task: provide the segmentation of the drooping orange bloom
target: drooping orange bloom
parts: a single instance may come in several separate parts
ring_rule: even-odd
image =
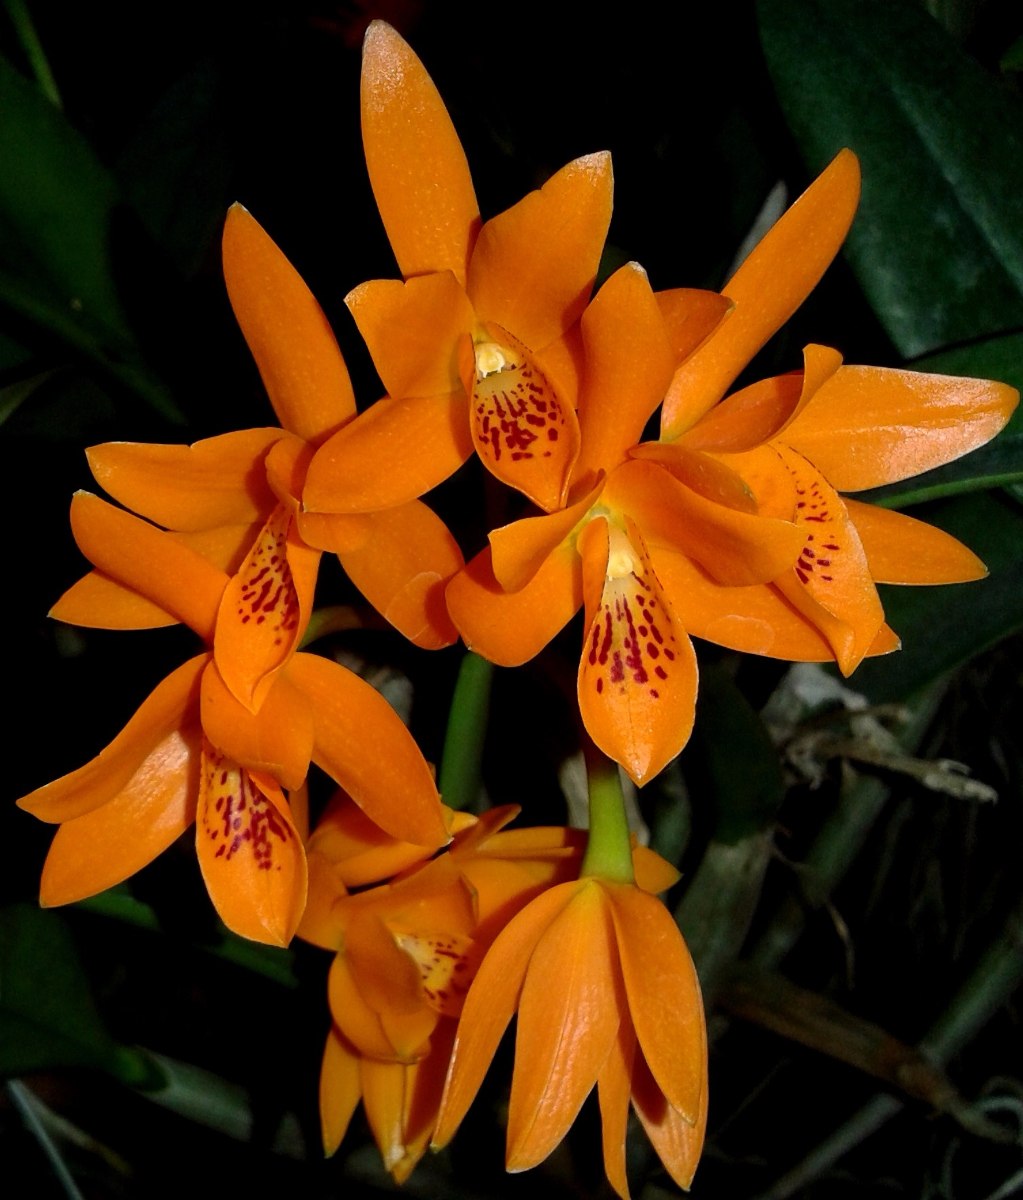
[[[723,289],[733,306],[729,315],[675,371],[662,409],[661,441],[632,449],[636,471],[665,466],[677,480],[738,511],[754,511],[794,522],[803,540],[797,560],[767,585],[724,588],[699,562],[670,551],[657,558],[656,569],[673,596],[684,596],[683,619],[694,634],[736,649],[795,659],[835,658],[843,673],[851,673],[866,654],[898,643],[886,626],[875,583],[932,584],[974,580],[986,574],[983,564],[955,539],[911,517],[841,497],[838,491],[855,491],[898,481],[958,458],[992,438],[1005,424],[1018,402],[1018,392],[1001,383],[863,366],[844,366],[838,352],[815,344],[805,348],[803,371],[753,384],[722,400],[725,391],[752,356],[802,302],[837,252],[855,212],[859,194],[859,168],[855,156],[846,149],[768,233]]]
[[[54,906],[86,897],[122,881],[156,857],[195,821],[198,859],[211,897],[225,924],[245,937],[280,944],[289,942],[305,905],[307,876],[302,821],[294,819],[282,788],[300,796],[312,761],[343,785],[383,829],[431,850],[447,841],[447,829],[430,770],[400,719],[378,693],[351,672],[325,658],[295,651],[309,619],[319,554],[294,536],[292,517],[285,507],[274,508],[235,575],[228,575],[179,538],[84,492],[72,500],[72,525],[78,545],[98,570],[94,586],[73,588],[51,611],[55,618],[102,626],[111,588],[123,598],[133,594],[155,614],[187,624],[211,647],[173,672],[148,697],[122,732],[90,763],[18,801],[39,819],[60,824],[42,872],[41,903]]]
[[[487,469],[549,511],[562,505],[579,438],[574,409],[577,366],[574,328],[590,294],[611,213],[611,164],[604,152],[570,162],[541,188],[482,226],[465,155],[440,96],[419,59],[392,27],[376,20],[366,33],[362,78],[362,127],[367,166],[378,208],[405,281],[377,280],[359,286],[346,298],[388,394],[326,442],[310,465],[304,501],[312,511],[353,512],[393,505],[444,481],[476,448]],[[401,467],[383,476],[370,468],[384,454]]]
[[[298,935],[336,952],[327,987],[333,1020],[323,1059],[320,1094],[324,1144],[329,1154],[338,1147],[360,1098],[386,1167],[399,1183],[409,1176],[432,1137],[458,1015],[476,967],[499,930],[533,897],[578,873],[585,837],[581,831],[558,828],[502,829],[519,811],[512,806],[489,811],[477,822],[459,813],[453,816],[454,839],[446,852],[423,866],[421,852],[382,836],[342,797],[328,810],[309,842],[310,898]],[[635,849],[636,870],[649,888],[664,888],[676,880],[677,872],[649,850]],[[392,882],[349,895],[344,881],[362,880],[398,861],[406,867]]]
[[[662,583],[655,554],[663,547],[691,558],[723,586],[750,585],[774,578],[795,563],[803,538],[793,523],[724,504],[689,481],[681,482],[659,464],[636,463],[628,456],[667,389],[677,362],[699,345],[721,319],[728,303],[712,293],[679,291],[657,301],[641,268],[629,263],[607,281],[580,320],[584,367],[579,394],[580,451],[569,475],[566,502],[559,512],[526,518],[490,533],[490,545],[448,585],[448,609],[471,649],[502,665],[516,665],[535,655],[585,602],[586,632],[578,676],[579,709],[592,740],[641,785],[680,751],[692,730],[697,684],[696,662],[685,621],[685,598]]]
[[[487,952],[464,1001],[433,1141],[438,1148],[450,1141],[475,1096],[512,1015],[517,1014],[515,1057],[508,1117],[506,1165],[509,1171],[523,1171],[543,1161],[564,1137],[593,1087],[597,1086],[602,1122],[605,1171],[618,1196],[628,1198],[624,1148],[630,1102],[669,1174],[684,1189],[690,1185],[702,1149],[707,1113],[707,1042],[699,986],[689,953],[671,916],[660,901],[636,885],[587,877],[547,890],[513,918]]]
[[[257,530],[269,520],[292,520],[292,534],[313,549],[335,552],[349,577],[383,616],[418,645],[430,649],[450,644],[456,636],[444,607],[444,583],[462,564],[461,552],[443,522],[411,493],[401,505],[381,512],[332,515],[307,513],[302,502],[305,472],[317,446],[356,417],[355,401],[344,359],[320,307],[290,262],[245,209],[235,204],[228,213],[223,240],[224,275],[233,308],[282,426],[239,431],[201,441],[191,446],[111,443],[90,448],[88,455],[93,474],[106,491],[131,510],[164,527],[184,534],[187,541],[225,570],[234,571]],[[105,623],[114,627],[137,627],[161,623],[145,601],[94,575],[81,582],[79,596],[64,599],[67,612],[78,597],[90,613],[105,608]],[[364,466],[382,476],[390,476],[401,467],[384,452]]]

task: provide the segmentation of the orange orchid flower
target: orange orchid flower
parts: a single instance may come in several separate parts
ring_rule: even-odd
[[[696,658],[686,630],[684,596],[663,585],[655,556],[661,546],[693,559],[723,586],[751,585],[772,579],[794,564],[803,540],[793,522],[734,508],[656,464],[634,462],[629,454],[667,389],[678,360],[693,351],[724,316],[728,302],[710,292],[678,291],[658,303],[641,268],[630,263],[607,280],[580,320],[585,363],[579,393],[580,452],[569,475],[567,502],[559,512],[523,519],[490,533],[490,545],[453,579],[447,590],[449,612],[468,646],[501,665],[516,665],[535,655],[585,602],[586,633],[578,675],[578,696],[583,721],[594,742],[642,785],[682,749],[692,729],[697,685]],[[662,306],[671,311],[665,323]]]
[[[329,808],[309,842],[310,898],[298,935],[337,953],[329,974],[328,993],[333,1020],[323,1059],[319,1100],[326,1152],[335,1152],[361,1099],[385,1165],[397,1182],[404,1182],[424,1153],[432,1137],[458,1015],[475,968],[498,931],[531,899],[578,872],[585,840],[583,832],[560,828],[502,829],[519,811],[512,806],[492,810],[476,821],[459,813],[454,838],[447,852],[425,864],[413,862],[388,884],[349,895],[341,878],[364,875],[369,862],[410,861],[418,852],[373,832],[343,797]],[[664,888],[676,880],[678,874],[650,850],[635,850],[636,869],[650,887]]]
[[[311,761],[343,785],[382,828],[432,850],[449,840],[430,769],[398,716],[372,687],[335,662],[296,650],[309,618],[319,555],[294,535],[292,517],[285,507],[274,508],[235,575],[228,575],[187,542],[93,496],[79,492],[72,501],[72,527],[79,546],[96,568],[95,586],[73,587],[50,613],[58,619],[106,627],[107,585],[137,596],[162,620],[179,620],[190,626],[211,648],[174,671],[148,697],[122,732],[92,762],[21,799],[18,804],[42,820],[60,824],[43,869],[40,903],[50,906],[82,899],[122,881],[156,857],[195,821],[198,858],[212,901],[230,929],[256,940],[285,945],[291,939],[305,905],[307,872],[302,821],[292,816],[283,788],[300,800]]]
[[[292,522],[293,532],[309,547],[336,553],[349,578],[386,619],[420,647],[433,649],[450,644],[457,636],[447,615],[443,596],[444,582],[462,566],[462,554],[443,522],[424,504],[413,498],[387,511],[335,515],[306,513],[302,501],[305,472],[317,446],[355,418],[355,402],[345,362],[320,307],[290,262],[246,210],[235,204],[228,213],[223,240],[224,273],[233,309],[255,359],[281,426],[241,431],[207,439],[190,446],[108,443],[87,451],[94,476],[110,495],[139,515],[177,532],[224,570],[235,571],[255,533],[269,519]],[[111,620],[120,612],[122,627],[154,624],[154,616],[141,594],[129,594],[95,575],[81,583],[82,601],[91,608],[104,600]],[[380,475],[393,473],[396,465],[383,453],[371,466]]]
[[[405,282],[378,279],[359,286],[346,298],[388,394],[327,441],[310,464],[304,501],[313,512],[354,512],[389,506],[421,493],[448,478],[476,448],[487,469],[549,511],[561,506],[580,439],[574,409],[577,364],[573,329],[589,297],[611,215],[612,187],[610,156],[603,152],[575,160],[509,210],[482,225],[466,158],[441,98],[419,59],[393,28],[377,20],[366,31],[362,77],[362,127],[367,166],[378,208]],[[401,465],[384,476],[371,467],[384,456]]]
[[[804,373],[758,383],[718,403],[733,378],[813,287],[838,250],[856,209],[859,175],[856,158],[846,150],[772,229],[712,306],[703,293],[663,292],[655,305],[638,267],[624,268],[605,284],[581,318],[584,364],[579,403],[581,450],[569,477],[568,504],[558,513],[526,519],[492,532],[489,546],[448,585],[448,608],[466,644],[498,664],[515,665],[537,653],[585,601],[587,632],[578,680],[579,711],[594,742],[641,784],[680,751],[691,730],[698,677],[688,633],[736,649],[800,660],[835,660],[849,673],[865,655],[889,652],[899,643],[884,621],[874,582],[941,583],[978,578],[984,566],[956,540],[909,517],[839,498],[834,488],[871,488],[947,461],[987,441],[1005,424],[1019,397],[1004,384],[841,365],[836,351],[809,346]],[[635,445],[663,394],[661,442]]]
[[[707,1113],[707,1044],[699,986],[691,958],[673,919],[658,899],[636,885],[587,877],[546,890],[513,918],[487,952],[464,1001],[433,1141],[440,1148],[451,1139],[477,1092],[512,1015],[517,1014],[516,1045],[507,1131],[506,1168],[514,1173],[541,1163],[564,1137],[589,1093],[597,1086],[602,1121],[605,1174],[618,1195],[628,1200],[624,1149],[630,1102],[669,1174],[684,1189],[690,1185],[702,1149]]]
[[[722,395],[749,359],[805,298],[839,249],[854,214],[859,197],[859,167],[854,155],[845,149],[774,226],[723,289],[733,306],[729,315],[675,371],[662,409],[661,441],[632,449],[637,475],[659,464],[677,480],[740,512],[752,511],[794,522],[803,540],[798,558],[768,584],[724,588],[697,562],[669,550],[656,558],[656,570],[672,595],[686,598],[679,605],[688,628],[697,635],[732,648],[784,658],[818,660],[833,657],[846,675],[868,654],[897,647],[897,639],[886,626],[875,583],[934,584],[974,580],[986,574],[983,564],[957,540],[911,517],[841,497],[838,491],[856,491],[898,481],[959,457],[992,438],[1006,423],[1019,400],[1016,390],[1001,383],[863,366],[844,366],[838,352],[815,344],[805,348],[804,371],[756,383],[722,400]]]

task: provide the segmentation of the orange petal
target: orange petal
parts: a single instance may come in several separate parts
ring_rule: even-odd
[[[509,331],[524,344],[540,351],[578,320],[588,300],[604,244],[611,213],[613,185],[610,154],[601,152],[578,158],[558,171],[545,185],[484,225],[472,253],[466,290],[477,313],[483,321],[496,323]]]
[[[797,497],[793,478],[777,450],[777,443],[768,443],[743,452],[716,455],[706,454],[699,457],[714,459],[740,478],[752,494],[755,502],[755,510],[763,517],[774,517],[789,522],[793,521],[797,508]],[[676,443],[662,446],[666,453],[682,443]],[[666,463],[675,474],[677,468]],[[678,471],[680,479],[685,477]]]
[[[328,1002],[335,1023],[345,1038],[350,1041],[360,1055],[393,1061],[394,1053],[390,1042],[383,1031],[379,1014],[369,1006],[359,990],[352,975],[350,967],[343,953],[339,953],[334,959],[328,974]]]
[[[308,883],[306,905],[296,931],[298,937],[319,947],[336,952],[342,947],[344,923],[339,911],[339,902],[348,894],[345,886],[338,878],[327,856],[319,852],[311,843],[306,848]]]
[[[350,579],[382,616],[416,645],[426,649],[437,649],[455,643],[458,634],[447,612],[444,592],[448,582],[465,565],[461,551],[443,521],[421,502],[412,501],[397,508],[372,514],[366,518],[369,524],[366,541],[358,548],[343,553],[338,557]]]
[[[577,682],[580,711],[586,729],[597,746],[623,767],[637,785],[643,784],[680,752],[691,732],[695,714],[697,666],[691,642],[675,616],[653,570],[642,539],[632,523],[626,531],[602,519],[594,519],[583,529],[579,541],[587,606],[586,633]]]
[[[347,295],[345,301],[364,339],[386,392],[394,398],[426,397],[450,393],[459,387],[458,350],[461,338],[473,332],[476,322],[475,313],[461,285],[449,271],[410,278],[406,283],[395,280],[377,280],[362,284]]]
[[[62,823],[56,833],[42,871],[39,902],[46,908],[80,900],[120,883],[150,863],[188,829],[196,814],[201,738],[197,723],[167,733],[119,790],[106,802]]]
[[[562,544],[550,555],[527,585],[515,593],[506,593],[493,576],[489,546],[467,564],[448,586],[446,595],[449,612],[467,647],[498,665],[517,666],[535,656],[564,626],[582,605],[582,581],[578,557],[573,546]]]
[[[707,1088],[703,1089],[697,1120],[692,1124],[669,1104],[658,1087],[641,1055],[636,1055],[633,1071],[633,1106],[640,1121],[665,1169],[680,1188],[688,1192],[698,1165],[705,1139],[707,1115]]]
[[[405,1109],[404,1137],[405,1151],[402,1159],[391,1168],[392,1177],[399,1184],[404,1182],[427,1149],[436,1124],[440,1100],[450,1059],[456,1024],[454,1020],[441,1020],[431,1039],[429,1053],[418,1062],[406,1068]]]
[[[338,1149],[361,1097],[360,1057],[333,1024],[327,1036],[322,1062],[319,1086],[319,1104],[324,1154],[329,1157]]]
[[[63,622],[95,628],[118,629],[143,629],[164,627],[178,623],[177,617],[141,595],[98,571],[92,571],[67,590],[51,609],[49,615]],[[227,525],[205,530],[173,534],[174,538],[199,553],[221,571],[229,574],[237,570],[261,526],[262,522],[256,525]]]
[[[394,507],[418,498],[451,476],[473,452],[466,395],[460,384],[455,393],[423,398],[379,400],[320,447],[309,466],[303,498],[304,507],[312,512],[359,513]]]
[[[684,485],[704,498],[742,512],[753,513],[760,511],[756,497],[747,479],[731,465],[736,456],[729,456],[726,462],[700,450],[691,449],[688,442],[679,441],[673,443],[651,442],[634,447],[632,457],[645,461],[659,463]]]
[[[125,727],[100,754],[82,767],[34,791],[18,801],[18,805],[41,820],[49,822],[67,822],[106,805],[133,783],[137,791],[144,792],[148,785],[162,786],[162,780],[180,771],[182,748],[181,732],[198,724],[199,678],[210,657],[204,653],[188,661],[165,678],[145,700]]]
[[[746,513],[703,498],[655,463],[633,460],[614,470],[604,487],[607,503],[632,516],[649,545],[658,545],[690,555],[718,581],[733,585],[749,585],[774,578],[793,564],[805,538],[792,522]]]
[[[212,640],[215,618],[227,577],[199,554],[169,534],[89,493],[79,492],[72,498],[71,522],[76,542],[87,558],[104,574],[141,595],[188,625],[205,640]]]
[[[230,758],[248,768],[269,774],[287,788],[298,788],[305,780],[312,755],[314,725],[309,703],[285,673],[276,677],[258,712],[253,713],[237,699],[225,683],[214,662],[204,673],[201,690],[201,709],[203,726],[209,740]]]
[[[817,626],[831,644],[840,669],[848,675],[866,655],[883,624],[883,612],[859,536],[841,498],[809,462],[781,445],[775,447],[795,481],[797,494],[796,524],[805,541],[793,570],[773,581],[788,601]]]
[[[580,325],[576,323],[540,351],[532,352],[535,362],[559,395],[566,397],[573,407],[577,408],[583,369],[584,355]]]
[[[253,713],[258,712],[278,670],[289,660],[309,620],[321,552],[308,548],[292,534],[292,514],[282,505],[277,505],[260,532],[238,572],[229,579],[220,604],[214,640],[214,656],[220,675],[235,698]]]
[[[381,21],[371,22],[364,41],[362,76],[362,133],[367,167],[377,206],[402,274],[406,277],[450,269],[463,283],[471,248],[479,228],[479,213],[465,155],[440,96],[418,57],[392,27]]]
[[[611,1185],[621,1200],[630,1200],[626,1169],[626,1141],[632,1084],[633,1062],[635,1055],[635,1034],[630,1020],[623,1018],[609,1054],[598,1075],[597,1082],[602,1131],[602,1147],[605,1173]]]
[[[645,271],[637,264],[631,263],[621,268],[604,284],[581,319],[586,364],[579,404],[583,446],[573,476],[578,481],[589,472],[609,471],[623,460],[628,449],[640,441],[646,422],[661,400],[676,364],[660,308],[652,292]]]
[[[295,514],[299,536],[308,546],[339,555],[364,547],[372,527],[372,514],[338,514],[305,512],[298,510]]]
[[[660,901],[632,885],[604,884],[610,903],[629,1009],[640,1047],[661,1092],[691,1126],[698,1120],[702,1096],[706,1089],[707,1063],[706,1033],[699,984],[689,951],[670,913]]]
[[[698,289],[679,288],[656,292],[656,299],[666,326],[669,339],[677,363],[682,362],[726,319],[733,309],[730,299],[717,293]]]
[[[493,324],[487,327],[488,340],[479,340],[471,348],[466,338],[466,389],[470,394],[470,426],[474,445],[483,465],[497,478],[522,493],[547,512],[561,507],[580,445],[579,425],[572,405],[554,389],[527,348],[505,329]]]
[[[294,517],[300,510],[300,501],[307,471],[315,449],[312,444],[292,435],[284,435],[267,453],[265,461],[266,478],[275,498],[275,505],[282,504]]]
[[[229,575],[238,570],[265,521],[266,515],[272,508],[272,503],[254,523],[223,525],[207,529],[174,534],[175,538],[197,552],[219,569]]]
[[[368,1122],[385,1168],[390,1171],[401,1161],[405,1154],[404,1131],[404,1118],[407,1075],[410,1068],[406,1064],[392,1061],[382,1062],[364,1058],[361,1067],[364,1108]]]
[[[396,938],[377,911],[360,911],[347,923],[345,934],[345,955],[360,992],[370,1007],[380,1014],[414,1014],[428,1007],[423,993],[420,972],[415,961],[401,949]],[[402,1051],[396,1047],[391,1057],[402,1057]]]
[[[602,487],[600,483],[580,500],[561,511],[534,517],[527,517],[492,531],[489,537],[494,575],[502,587],[509,592],[521,590],[537,573],[546,561],[568,537],[598,499]]]
[[[315,729],[314,761],[337,781],[378,825],[398,839],[437,848],[449,840],[443,812],[429,766],[397,714],[370,685],[337,664],[315,655],[300,653],[288,665],[286,676],[305,696],[312,710]]]
[[[844,504],[861,540],[870,572],[876,582],[895,584],[943,584],[969,581],[983,578],[988,574],[985,565],[965,545],[940,529],[901,513],[845,498]]]
[[[310,834],[309,797],[308,779],[297,788],[289,789],[287,798],[293,824],[303,845],[307,845]]]
[[[380,1024],[390,1048],[386,1058],[403,1062],[415,1062],[427,1052],[429,1039],[437,1023],[438,1013],[425,1002],[417,965],[399,948],[387,927],[375,914],[350,922],[345,935],[345,954],[359,993],[380,1019]]]
[[[656,894],[666,891],[677,883],[681,877],[681,873],[672,864],[648,847],[634,843],[632,850],[633,864],[636,886],[649,893]]]
[[[397,1184],[401,1184],[407,1179],[425,1152],[433,1126],[447,1059],[446,1045],[451,1040],[447,1030],[431,1039],[430,1051],[423,1059],[411,1064],[381,1063],[363,1059],[362,1072],[365,1111],[384,1164]]]
[[[246,209],[235,203],[229,210],[223,237],[224,274],[232,308],[257,365],[273,407],[284,429],[306,440],[322,440],[355,414],[355,401],[346,365],[322,310],[296,270]]]
[[[66,623],[93,628],[116,629],[145,629],[165,627],[178,623],[178,618],[151,601],[97,571],[91,571],[65,592],[47,614],[55,619]]]
[[[611,1051],[625,1007],[612,928],[602,885],[593,879],[574,884],[575,894],[542,934],[530,958],[519,1000],[515,1058],[508,1119],[506,1169],[511,1172],[529,1169],[545,1159],[566,1135]]]
[[[86,452],[93,475],[106,492],[129,509],[166,528],[176,530],[199,530],[221,525],[253,523],[273,506],[274,500],[265,478],[263,462],[269,448],[283,436],[278,428],[261,428],[234,432],[196,442],[190,446],[111,442],[91,447]]]
[[[804,369],[802,373],[794,373],[760,381],[727,397],[684,434],[681,440],[690,448],[730,453],[749,450],[775,437],[841,367],[842,357],[837,351],[824,346],[808,345],[804,350]]]
[[[792,373],[758,381],[732,394],[716,405],[694,425],[683,433],[677,442],[655,443],[667,450],[682,445],[692,450],[732,453],[742,452],[762,445],[785,423],[797,405],[802,387],[800,374]]]
[[[545,891],[524,909],[504,928],[486,954],[468,994],[459,1023],[433,1141],[434,1148],[442,1148],[451,1140],[474,1098],[518,1003],[521,986],[531,957],[540,938],[577,892],[579,884],[573,881]]]
[[[663,589],[670,595],[684,625],[692,636],[739,651],[795,661],[831,661],[833,656],[829,642],[811,621],[800,613],[770,584],[737,587],[719,584],[687,556],[653,547],[650,556]]]
[[[330,866],[332,877],[345,887],[356,887],[389,879],[411,865],[423,862],[430,854],[426,848],[399,841],[387,834],[366,816],[343,792],[338,791],[320,818],[306,849],[311,856],[315,853],[323,857]]]
[[[854,491],[894,482],[956,459],[991,439],[1003,428],[1018,403],[1019,394],[1009,386],[988,381],[864,366],[844,366],[817,391],[813,398],[783,432],[782,440],[810,460],[837,490]]]
[[[723,396],[731,383],[770,337],[786,322],[815,286],[843,243],[859,200],[860,175],[858,161],[852,152],[844,149],[774,225],[722,290],[735,307],[728,317],[677,370],[664,401],[661,426],[662,438],[673,439],[689,428]]]
[[[203,746],[199,799],[196,821],[196,842],[199,865],[211,900],[227,927],[241,936],[272,945],[287,945],[293,936],[306,901],[307,876],[305,854],[280,786],[263,774],[247,771],[207,742]]]

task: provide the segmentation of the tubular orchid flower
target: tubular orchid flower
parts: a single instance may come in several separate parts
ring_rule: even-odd
[[[619,1196],[628,1198],[624,1146],[630,1101],[668,1173],[684,1189],[690,1185],[702,1148],[707,1114],[707,1046],[700,991],[693,964],[678,929],[662,903],[637,885],[587,877],[545,891],[514,917],[489,948],[463,1004],[433,1141],[439,1149],[451,1139],[475,1096],[512,1015],[517,1014],[516,1046],[507,1129],[506,1168],[515,1173],[539,1164],[561,1142],[595,1084],[600,1104],[605,1173]]]
[[[519,811],[514,807],[495,808],[476,821],[459,814],[454,839],[446,852],[426,864],[412,864],[390,883],[349,895],[340,877],[365,871],[367,846],[379,864],[389,857],[407,860],[409,848],[372,834],[343,798],[333,804],[309,841],[310,899],[298,936],[337,952],[329,974],[328,993],[333,1020],[323,1058],[319,1099],[326,1153],[337,1150],[360,1098],[387,1170],[402,1183],[422,1156],[433,1133],[458,1015],[473,972],[495,935],[530,899],[578,873],[585,837],[581,831],[560,828],[502,829]],[[636,868],[649,887],[663,888],[674,882],[678,873],[650,851],[636,848]]]
[[[106,622],[107,584],[138,595],[155,615],[187,623],[211,648],[172,672],[148,697],[122,732],[92,762],[19,800],[20,806],[43,820],[60,824],[43,869],[40,903],[50,906],[82,899],[122,881],[156,857],[195,821],[198,859],[213,903],[229,928],[252,939],[285,945],[291,938],[305,905],[307,872],[302,829],[292,816],[282,788],[300,796],[311,761],[343,785],[382,828],[432,850],[448,841],[447,829],[430,770],[400,719],[376,691],[337,663],[296,650],[309,618],[319,554],[293,535],[291,514],[276,507],[235,574],[230,577],[184,541],[87,493],[78,493],[72,503],[72,525],[78,545],[98,570],[95,589],[73,588],[50,612],[54,618],[103,627]]]
[[[535,655],[585,602],[586,631],[576,687],[583,721],[594,742],[642,785],[682,749],[692,729],[697,685],[696,659],[685,626],[685,595],[663,584],[658,563],[662,548],[692,559],[722,586],[753,585],[774,578],[794,564],[803,540],[794,523],[724,504],[691,481],[681,482],[660,465],[634,462],[629,454],[664,394],[678,360],[693,351],[722,318],[728,303],[712,293],[679,291],[657,301],[641,268],[631,263],[607,280],[580,320],[585,363],[579,394],[580,452],[569,475],[567,501],[559,512],[523,519],[490,533],[490,545],[447,586],[448,609],[465,642],[475,651],[501,665],[516,665]]]
[[[294,268],[246,209],[236,204],[228,212],[223,241],[224,274],[233,309],[258,366],[281,427],[239,431],[201,441],[191,446],[113,443],[92,447],[87,453],[93,474],[106,491],[122,504],[159,525],[178,532],[222,569],[234,571],[257,530],[269,520],[291,521],[293,533],[311,548],[336,553],[350,579],[385,618],[420,647],[432,649],[451,644],[456,636],[444,606],[443,585],[462,566],[462,554],[443,522],[424,504],[413,498],[387,511],[333,515],[306,513],[301,499],[305,473],[316,447],[355,417],[355,402],[345,362],[320,307]],[[104,600],[110,622],[120,613],[119,627],[148,626],[156,616],[140,595],[127,594],[108,581],[92,575],[80,584],[81,601],[91,612]],[[369,466],[380,475],[391,475],[397,466],[384,452]]]
[[[1002,383],[864,366],[844,366],[838,352],[816,344],[805,347],[803,372],[765,380],[720,399],[741,369],[804,299],[840,248],[858,203],[860,171],[855,156],[845,149],[766,235],[723,290],[733,304],[730,314],[676,370],[662,407],[661,440],[631,449],[637,473],[661,465],[678,481],[739,512],[753,511],[794,522],[803,540],[797,559],[768,584],[723,588],[698,562],[670,550],[657,558],[657,570],[694,634],[735,649],[793,659],[834,659],[846,675],[869,653],[897,648],[897,639],[887,627],[875,583],[934,584],[974,580],[987,573],[976,556],[952,537],[911,517],[845,498],[837,494],[895,482],[960,457],[998,434],[1018,403],[1018,392]]]
[[[570,162],[541,188],[482,226],[466,158],[441,98],[419,59],[392,27],[375,20],[365,35],[362,81],[362,127],[367,166],[378,208],[405,282],[377,280],[358,286],[346,299],[388,394],[322,445],[309,468],[304,501],[313,512],[354,512],[389,506],[421,493],[449,477],[476,449],[488,470],[548,511],[560,508],[579,443],[574,404],[576,369],[573,329],[589,297],[611,214],[612,184],[610,156],[601,152]],[[384,456],[399,466],[386,475],[370,468]]]

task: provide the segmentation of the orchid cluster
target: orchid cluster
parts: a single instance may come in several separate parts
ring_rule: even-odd
[[[51,610],[57,620],[113,630],[189,625],[205,648],[161,681],[120,734],[90,763],[19,801],[35,817],[59,825],[41,875],[44,906],[75,902],[128,879],[194,825],[198,860],[210,897],[226,926],[241,936],[283,947],[296,935],[333,953],[320,1099],[325,1150],[337,1149],[360,1100],[388,1171],[402,1182],[427,1150],[453,1138],[514,1015],[518,1028],[507,1130],[507,1169],[531,1168],[556,1148],[596,1086],[608,1180],[626,1198],[625,1142],[631,1107],[672,1179],[688,1188],[699,1158],[707,1115],[706,1036],[696,972],[676,924],[658,896],[679,878],[673,866],[629,837],[618,769],[642,787],[684,749],[693,727],[698,675],[691,635],[734,650],[794,661],[833,662],[848,676],[865,657],[897,650],[875,583],[943,584],[981,578],[984,565],[960,542],[920,521],[843,495],[903,479],[967,453],[1003,428],[1019,397],[1003,384],[843,363],[837,350],[809,344],[799,370],[730,390],[757,352],[797,309],[838,253],[858,206],[859,166],[845,149],[771,229],[720,292],[652,289],[643,267],[628,262],[595,287],[612,209],[611,158],[599,152],[573,161],[507,211],[482,223],[466,158],[443,103],[418,57],[390,26],[374,21],[364,42],[362,139],[375,199],[403,278],[366,281],[346,298],[387,395],[359,408],[334,334],[296,270],[244,207],[228,212],[222,249],[227,292],[279,422],[186,445],[103,444],[88,451],[93,476],[115,503],[81,492],[71,502],[74,539],[93,567]],[[348,578],[386,622],[424,651],[463,643],[491,663],[515,667],[533,658],[583,609],[577,695],[590,778],[590,829],[507,827],[516,809],[490,809],[477,818],[444,805],[430,766],[390,704],[355,672],[304,647],[316,632],[315,593],[323,553],[335,555]],[[474,457],[504,490],[518,518],[490,531],[486,546],[462,546],[422,498]],[[313,764],[338,787],[325,807],[308,794]]]

